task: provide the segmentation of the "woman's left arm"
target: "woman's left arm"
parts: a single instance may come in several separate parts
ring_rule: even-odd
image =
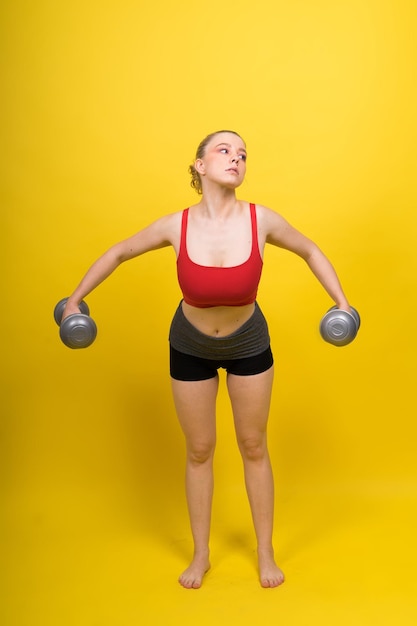
[[[289,224],[283,217],[271,210],[264,207],[260,207],[260,225],[265,234],[265,242],[282,248],[292,252],[304,259],[313,273],[336,304],[338,308],[349,311],[350,307],[334,267],[326,256],[315,243]]]

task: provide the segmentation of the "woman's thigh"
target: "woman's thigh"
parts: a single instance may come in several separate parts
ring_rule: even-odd
[[[184,433],[188,447],[192,449],[214,447],[216,439],[216,401],[218,389],[218,376],[206,380],[196,381],[184,381],[171,378],[171,382],[175,406],[179,422]]]
[[[274,366],[261,373],[249,376],[239,376],[228,373],[227,380],[227,384],[233,412],[236,433],[239,444],[246,441],[261,441],[266,438],[266,432],[270,406],[271,396],[274,374]]]

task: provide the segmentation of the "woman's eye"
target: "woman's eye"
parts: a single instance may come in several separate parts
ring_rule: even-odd
[[[245,154],[240,154],[239,157],[242,161],[246,161],[247,157]]]
[[[221,151],[219,152],[226,154],[228,153],[228,149],[227,148],[223,148],[219,150]]]

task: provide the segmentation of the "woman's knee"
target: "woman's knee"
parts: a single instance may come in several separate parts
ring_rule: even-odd
[[[206,441],[204,442],[199,442],[187,443],[187,457],[189,462],[195,465],[200,465],[212,460],[214,454],[215,446],[215,441]]]
[[[248,461],[262,461],[268,454],[266,438],[267,437],[263,434],[248,436],[240,438],[239,443],[239,448],[243,458]]]

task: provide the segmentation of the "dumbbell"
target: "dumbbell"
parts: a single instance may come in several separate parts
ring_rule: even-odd
[[[95,340],[97,333],[97,328],[95,322],[89,315],[89,308],[86,302],[82,301],[79,306],[80,313],[67,316],[61,324],[63,314],[68,298],[64,298],[56,304],[54,311],[54,318],[60,329],[60,337],[62,341],[66,346],[74,349],[81,348],[85,348],[91,345]]]
[[[333,306],[323,317],[320,323],[320,334],[325,341],[331,344],[339,347],[347,345],[355,339],[360,326],[360,316],[356,309],[351,306],[351,312],[346,311]]]

